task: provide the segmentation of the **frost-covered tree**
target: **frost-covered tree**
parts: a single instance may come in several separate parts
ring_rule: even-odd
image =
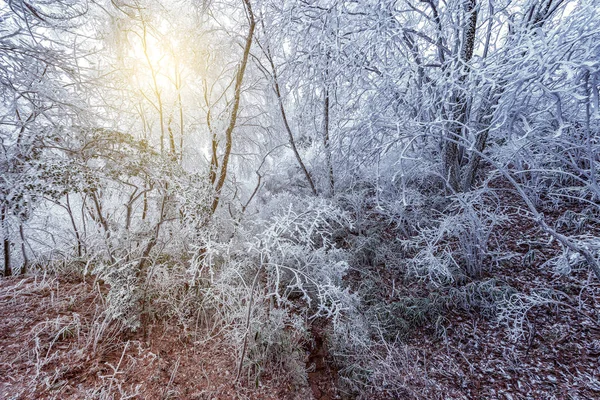
[[[563,272],[584,264],[600,277],[600,244],[589,221],[599,221],[600,113],[600,10],[595,0],[215,0],[209,1],[175,0],[13,1],[0,5],[0,221],[3,275],[59,265],[107,283],[105,321],[121,322],[126,329],[143,331],[159,315],[222,333],[238,351],[236,379],[261,373],[260,365],[282,366],[305,383],[302,354],[316,341],[311,335],[324,328],[342,363],[358,366],[345,379],[389,381],[403,363],[392,362],[400,353],[396,346],[410,322],[396,316],[417,310],[416,300],[398,294],[415,285],[447,307],[458,298],[467,303],[487,289],[495,299],[505,289],[479,281],[509,256],[496,254],[492,240],[514,217],[505,210],[516,207],[520,222],[529,220],[553,240],[552,258],[542,265]],[[518,295],[507,307],[530,304]],[[386,360],[392,371],[382,371],[375,360]],[[411,314],[419,322],[431,317]]]
[[[71,46],[74,36],[68,31],[80,23],[87,7],[80,2],[65,0],[32,4],[15,1],[4,2],[0,7],[2,23],[0,30],[0,95],[2,99],[0,125],[1,152],[0,157],[0,211],[4,275],[10,275],[13,267],[26,271],[30,252],[25,224],[32,216],[37,204],[45,197],[60,198],[68,184],[60,175],[60,170],[63,166],[58,153],[53,149],[63,130],[69,128],[83,111],[83,104],[75,94],[75,89],[81,79]]]

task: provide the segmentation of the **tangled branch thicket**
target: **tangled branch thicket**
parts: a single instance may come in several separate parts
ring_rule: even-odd
[[[99,1],[60,0],[35,2],[9,1],[0,4],[0,266],[2,275],[91,279],[98,304],[89,327],[79,313],[35,323],[28,353],[49,394],[59,378],[46,370],[61,357],[55,343],[72,340],[90,354],[117,349],[112,341],[151,337],[158,323],[172,325],[193,345],[220,340],[235,354],[235,384],[258,388],[267,377],[285,376],[317,397],[335,395],[317,388],[320,379],[330,379],[339,393],[360,398],[442,398],[487,397],[501,378],[515,397],[543,398],[542,383],[515,384],[506,376],[517,370],[513,357],[546,359],[542,351],[564,343],[539,332],[580,324],[573,341],[586,341],[597,333],[600,267],[600,8],[595,0],[307,1]],[[103,387],[90,389],[89,397],[136,396],[145,388],[125,385],[114,375],[102,375]],[[560,391],[577,384],[577,398],[596,397],[599,392],[581,376],[565,370]],[[502,340],[502,353],[492,355],[501,366],[490,370],[480,357],[492,340]],[[174,395],[178,358],[163,395]],[[510,372],[488,384],[469,387],[501,370]]]

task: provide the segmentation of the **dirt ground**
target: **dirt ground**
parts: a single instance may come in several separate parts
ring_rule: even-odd
[[[502,211],[511,218],[496,228],[490,239],[490,253],[508,256],[497,262],[488,261],[482,276],[466,284],[479,284],[487,282],[497,288],[508,288],[519,296],[510,297],[521,313],[498,315],[500,308],[512,309],[498,302],[494,315],[486,315],[475,307],[453,304],[440,317],[437,326],[427,323],[415,330],[404,343],[415,365],[414,370],[423,376],[418,381],[420,385],[408,397],[431,398],[431,387],[439,399],[600,399],[600,282],[583,262],[572,265],[569,271],[559,271],[551,260],[561,253],[560,245],[540,229],[535,222],[523,217],[521,200],[512,192],[498,190],[504,204],[511,205]],[[569,235],[585,234],[589,237],[600,237],[599,216],[590,217],[582,205],[563,206],[559,209],[542,209],[550,225]],[[397,296],[419,296],[426,298],[438,290],[421,282],[412,282],[398,290]],[[480,292],[472,292],[470,300],[475,303],[486,302]],[[381,398],[389,398],[384,391]]]
[[[16,277],[0,279],[0,398],[5,399],[254,399],[310,399],[312,394],[308,387],[294,387],[291,383],[277,377],[263,377],[257,386],[244,381],[235,383],[236,363],[236,351],[218,337],[200,341],[168,321],[153,324],[146,334],[145,341],[142,333],[125,335],[113,325],[98,317],[103,309],[101,293],[103,289],[91,279],[84,281],[74,279],[37,276],[22,278]]]
[[[219,333],[210,338],[192,333],[172,321],[153,322],[145,332],[125,333],[114,323],[103,318],[105,287],[90,278],[38,275],[0,279],[0,399],[13,399],[306,399],[331,400],[344,397],[336,387],[335,369],[322,339],[324,326],[315,328],[315,347],[307,350],[308,383],[300,387],[273,371],[263,375],[259,382],[244,378],[236,382],[237,352]],[[513,255],[490,266],[477,282],[492,281],[498,287],[509,287],[516,293],[527,295],[545,293],[552,301],[531,304],[522,315],[509,316],[503,321],[477,310],[453,305],[436,326],[424,324],[403,341],[409,356],[400,370],[410,384],[410,373],[418,373],[417,385],[403,396],[373,389],[373,398],[428,398],[463,399],[600,399],[600,284],[584,265],[576,267],[568,274],[558,273],[547,261],[560,253],[560,246],[545,235],[530,221],[516,217],[496,230],[491,240],[491,252]],[[428,296],[432,290],[422,283],[413,282],[389,291],[397,296]],[[564,210],[544,210],[554,225],[562,223],[559,219]],[[573,226],[560,226],[563,232],[576,234],[579,210],[575,209]],[[600,225],[591,220],[586,228],[588,234],[600,236]]]

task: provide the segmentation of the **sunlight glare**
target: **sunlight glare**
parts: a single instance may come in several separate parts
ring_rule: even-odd
[[[135,40],[131,40],[131,51],[129,55],[130,67],[132,71],[131,77],[136,84],[142,90],[148,90],[163,92],[174,89],[177,68],[175,56],[175,47],[176,43],[170,43],[166,41],[162,41],[151,35],[147,34],[145,36],[135,35]]]

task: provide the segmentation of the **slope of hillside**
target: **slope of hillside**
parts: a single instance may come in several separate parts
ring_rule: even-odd
[[[245,379],[235,382],[236,352],[216,335],[208,339],[199,337],[192,331],[166,321],[152,323],[145,335],[125,333],[115,324],[102,318],[104,289],[90,278],[83,281],[70,277],[55,277],[37,275],[24,278],[15,277],[0,279],[0,398],[9,399],[243,399],[251,398],[270,399],[305,399],[311,397],[308,387],[295,387],[283,377],[264,377],[257,386]]]

